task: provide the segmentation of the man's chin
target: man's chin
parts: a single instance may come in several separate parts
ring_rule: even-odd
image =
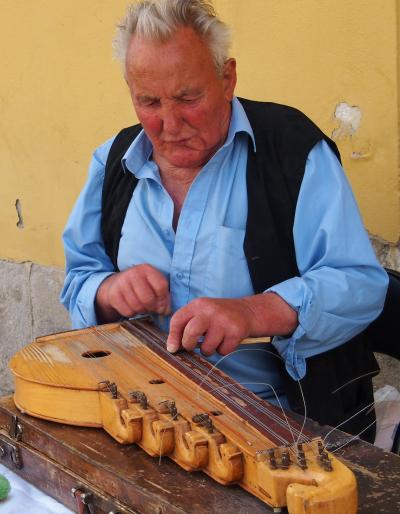
[[[190,151],[175,152],[170,154],[164,155],[164,159],[171,165],[175,167],[184,168],[193,168],[197,169],[203,167],[209,159],[209,155],[204,152],[194,150]]]

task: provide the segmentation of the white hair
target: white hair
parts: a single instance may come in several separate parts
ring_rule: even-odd
[[[218,19],[210,0],[140,0],[135,3],[128,5],[127,12],[124,18],[117,26],[117,33],[113,43],[114,55],[122,64],[124,71],[127,50],[132,36],[134,34],[151,41],[163,42],[169,40],[180,27],[190,27],[205,40],[213,57],[217,72],[221,75],[224,64],[228,58],[228,54],[231,42],[231,34],[228,26]]]

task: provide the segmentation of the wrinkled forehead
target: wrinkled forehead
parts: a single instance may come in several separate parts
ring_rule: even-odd
[[[126,69],[128,74],[130,70],[135,70],[135,73],[144,72],[148,69],[154,69],[165,64],[171,67],[171,74],[177,67],[179,68],[184,65],[188,66],[192,65],[200,67],[214,66],[213,58],[210,50],[204,39],[195,32],[192,28],[187,27],[183,27],[179,29],[166,40],[158,40],[150,39],[134,34],[131,38],[126,56]]]

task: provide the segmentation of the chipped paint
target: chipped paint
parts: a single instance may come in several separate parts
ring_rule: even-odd
[[[22,216],[22,208],[20,200],[17,198],[15,203],[15,207],[17,212],[18,220],[16,224],[17,228],[22,229],[24,228],[24,224]]]
[[[357,106],[353,106],[345,102],[340,102],[336,107],[334,115],[335,120],[339,121],[339,126],[333,130],[332,135],[332,139],[336,140],[342,138],[355,135],[354,134],[358,131],[361,121],[362,114],[361,109]]]

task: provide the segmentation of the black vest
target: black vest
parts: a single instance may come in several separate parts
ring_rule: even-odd
[[[255,135],[256,153],[249,138],[247,173],[248,216],[244,244],[244,250],[254,290],[257,294],[271,286],[299,274],[297,266],[293,237],[293,228],[296,205],[304,173],[307,156],[316,143],[324,139],[340,159],[336,145],[320,131],[316,125],[298,110],[282,105],[240,99]],[[307,359],[307,374],[301,382],[306,401],[308,416],[321,423],[336,425],[373,401],[371,375],[355,381],[333,394],[338,387],[366,373],[376,374],[379,368],[372,352],[361,334],[338,348]],[[120,160],[141,129],[140,124],[120,131],[111,148],[106,165],[102,202],[102,217],[101,228],[106,250],[116,269],[119,244],[123,222],[137,180],[132,173],[124,171]],[[292,409],[300,413],[304,410],[297,382],[284,373],[287,396]],[[374,420],[374,412],[364,412],[339,428],[356,434]],[[362,434],[366,439],[373,440],[375,430],[374,426]]]

